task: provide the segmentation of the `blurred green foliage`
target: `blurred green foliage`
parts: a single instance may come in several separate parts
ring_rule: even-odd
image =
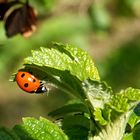
[[[140,57],[140,39],[139,41],[140,36],[137,37],[131,41],[128,42],[124,44],[116,51],[111,55],[104,61],[102,65],[103,65],[104,69],[103,79],[107,81],[113,88],[113,89],[117,90],[128,87],[128,86],[132,86],[136,88],[139,88],[140,86],[140,61],[139,63]]]
[[[38,12],[38,20],[39,18],[38,28],[37,32],[29,39],[24,39],[23,37],[18,35],[14,37],[9,39],[5,36],[4,32],[3,23],[1,23],[0,28],[0,32],[1,36],[0,41],[0,70],[1,74],[5,77],[5,76],[9,77],[9,72],[11,73],[19,65],[23,58],[29,54],[31,49],[39,46],[48,44],[52,41],[57,41],[70,42],[79,46],[85,49],[89,48],[89,49],[93,46],[89,42],[89,35],[96,31],[100,31],[107,32],[111,29],[112,25],[111,21],[113,20],[113,13],[120,12],[118,15],[124,15],[125,11],[128,11],[127,9],[131,9],[129,11],[129,15],[136,13],[137,8],[138,4],[138,0],[133,0],[135,1],[129,0],[130,1],[122,0],[124,1],[117,0],[112,3],[111,1],[104,2],[103,0],[100,2],[91,2],[86,8],[88,9],[84,14],[79,16],[77,12],[82,12],[83,9],[79,10],[78,9],[82,3],[82,1],[78,3],[77,10],[70,5],[74,5],[74,1],[66,3],[66,0],[59,1],[51,0],[40,0],[42,1],[36,0],[37,1],[30,0],[30,4],[34,6]],[[116,10],[112,12],[110,9],[111,6],[114,7],[115,6]],[[71,9],[75,12],[65,9],[70,6],[71,6]],[[66,7],[64,10],[58,9],[62,7]],[[57,16],[57,10],[59,14]],[[44,17],[42,20],[42,14]],[[110,7],[108,5],[112,4]],[[85,1],[83,0],[83,4]],[[114,4],[117,3],[117,5]],[[92,29],[93,26],[93,31]]]
[[[117,43],[104,48],[102,47],[108,38],[110,42],[113,42],[112,37],[121,28],[125,28],[125,31],[129,30],[129,26],[125,26],[125,24],[135,21],[137,21],[140,23],[139,19],[140,15],[140,0],[113,0],[115,1],[107,0],[108,1],[100,0],[70,0],[29,0],[30,5],[34,7],[38,12],[38,22],[37,31],[29,38],[24,38],[20,35],[15,36],[11,38],[7,38],[5,34],[3,22],[0,23],[0,88],[0,96],[4,95],[10,98],[10,97],[16,95],[14,94],[21,91],[16,88],[9,87],[8,80],[11,74],[17,71],[21,64],[24,58],[31,54],[31,49],[37,49],[41,46],[47,46],[49,47],[52,41],[67,42],[76,46],[78,46],[86,50],[93,56],[95,61],[99,67],[99,72],[101,69],[101,77],[109,83],[115,90],[119,90],[121,88],[131,86],[139,88],[140,83],[139,79],[140,75],[140,64],[139,60],[140,54],[140,45],[139,36],[134,36],[134,34],[129,34],[125,34],[125,41],[119,38],[123,35],[118,36],[115,43]],[[46,107],[51,108],[52,103],[50,103],[50,99],[47,100],[42,97],[36,105],[38,107],[41,101],[41,106],[44,107],[45,113],[46,115]],[[135,34],[139,34],[139,27],[134,26],[135,31],[137,31]],[[16,99],[14,99],[15,107],[20,101],[19,97],[16,105]],[[1,105],[2,112],[6,111],[3,107],[7,105]],[[28,109],[33,107],[31,106],[26,104]],[[31,102],[28,100],[26,101],[21,101],[26,103]],[[8,112],[3,114],[9,116]],[[106,53],[106,49],[110,52],[111,53]],[[52,94],[50,98],[55,98]],[[8,86],[4,85],[4,80],[5,82]],[[105,56],[102,57],[103,51]],[[99,41],[101,45],[97,45]],[[16,110],[20,110],[18,106]],[[33,96],[31,100],[34,100]],[[26,116],[26,110],[24,115]],[[3,120],[6,117],[2,117]],[[40,108],[36,111],[38,112]],[[14,114],[13,117],[14,120]]]

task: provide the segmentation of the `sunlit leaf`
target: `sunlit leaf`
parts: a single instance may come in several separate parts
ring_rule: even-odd
[[[32,51],[32,57],[29,57],[25,59],[25,63],[28,64],[34,64],[40,66],[44,66],[57,69],[58,70],[62,70],[62,71],[66,70],[70,71],[70,73],[78,78],[83,81],[84,80],[88,78],[92,79],[96,79],[99,80],[99,76],[96,67],[95,67],[91,57],[84,51],[79,48],[67,44],[65,45],[57,43],[56,43],[53,45],[57,48],[43,48],[43,46],[40,50],[34,51]]]
[[[38,120],[34,118],[25,118],[23,119],[23,123],[22,125],[18,125],[14,127],[15,132],[17,133],[22,140],[30,139],[31,140],[47,140],[45,139],[50,140],[65,140],[69,139],[67,137],[62,130],[58,128],[58,126],[54,124],[50,121],[46,119],[41,117],[39,120]]]

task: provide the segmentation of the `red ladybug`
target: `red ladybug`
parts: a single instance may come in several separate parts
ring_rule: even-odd
[[[31,93],[42,93],[47,92],[47,89],[41,81],[39,80],[33,75],[27,72],[21,71],[19,71],[16,76],[16,81],[20,88],[25,91]]]

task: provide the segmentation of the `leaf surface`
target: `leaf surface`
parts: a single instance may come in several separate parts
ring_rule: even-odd
[[[29,118],[29,117],[27,118],[23,118],[23,123],[22,125],[18,125],[14,127],[15,132],[17,133],[22,140],[30,139],[31,140],[55,140],[53,139],[58,140],[68,140],[67,136],[64,133],[57,125],[48,120],[44,118],[40,117],[40,119],[38,120],[34,118]]]

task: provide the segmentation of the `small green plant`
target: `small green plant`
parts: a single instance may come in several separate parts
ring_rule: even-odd
[[[140,133],[138,133],[140,128],[140,124],[139,123],[140,117],[136,115],[133,111],[135,107],[138,103],[140,99],[140,89],[135,89],[131,87],[124,90],[122,90],[118,93],[114,93],[111,88],[105,82],[101,81],[98,73],[97,69],[94,64],[91,57],[84,51],[79,48],[66,44],[54,43],[52,48],[45,48],[43,47],[36,51],[32,51],[32,56],[25,59],[23,70],[34,73],[38,78],[45,81],[49,86],[58,89],[71,96],[72,99],[61,107],[49,113],[50,116],[55,117],[58,121],[52,122],[45,118],[40,117],[40,119],[38,120],[34,118],[23,118],[23,124],[16,125],[11,131],[5,128],[0,128],[0,136],[4,140],[59,140],[123,140],[136,140],[140,137]],[[51,94],[51,88],[50,89],[49,94]],[[128,125],[130,129],[128,130]]]

